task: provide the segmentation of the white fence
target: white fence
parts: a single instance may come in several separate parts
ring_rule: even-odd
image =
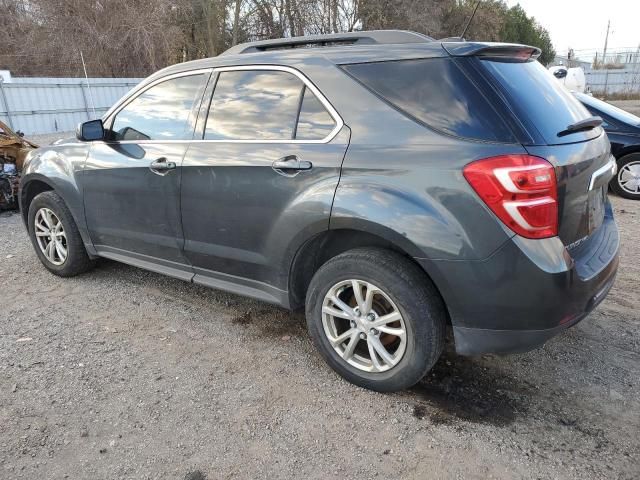
[[[134,78],[90,78],[87,86],[87,80],[83,78],[26,78],[14,77],[8,82],[0,82],[0,119],[13,129],[22,131],[26,136],[51,133],[73,131],[80,122],[100,117],[120,98],[142,80]]]
[[[606,95],[619,94],[640,95],[640,63],[627,65],[624,69],[592,70],[585,71],[586,81],[587,85],[594,94]]]

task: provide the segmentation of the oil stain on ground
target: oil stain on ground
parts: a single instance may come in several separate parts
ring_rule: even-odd
[[[513,423],[519,416],[527,413],[528,409],[527,395],[530,391],[529,386],[515,379],[488,369],[470,359],[445,353],[432,370],[412,391],[416,399],[412,414],[419,419],[427,417],[433,424],[455,424],[461,421],[504,426]]]

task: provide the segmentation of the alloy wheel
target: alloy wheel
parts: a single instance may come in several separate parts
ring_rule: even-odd
[[[386,293],[376,286],[363,280],[349,279],[335,284],[326,294],[322,306],[322,321],[324,332],[332,347],[341,358],[353,367],[366,372],[385,372],[397,365],[401,360],[406,350],[407,342],[407,331],[404,319],[396,305]]]
[[[56,214],[50,208],[41,208],[36,213],[34,220],[34,229],[37,242],[41,251],[49,262],[58,266],[63,264],[67,260],[68,251],[66,234],[62,223]]]

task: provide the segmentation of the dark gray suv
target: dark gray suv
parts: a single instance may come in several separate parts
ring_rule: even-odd
[[[382,31],[264,41],[237,46],[218,57],[171,66],[147,78],[100,119],[81,124],[75,139],[34,151],[24,165],[20,198],[23,216],[36,252],[47,269],[60,276],[76,275],[89,269],[97,257],[105,257],[211,287],[245,295],[293,309],[305,307],[309,331],[319,351],[332,368],[353,383],[379,391],[401,390],[418,382],[442,353],[447,325],[452,327],[456,351],[465,355],[529,351],[586,316],[609,292],[617,269],[619,236],[606,193],[616,167],[598,117],[592,117],[536,60],[538,49],[519,45],[435,40],[412,32]]]

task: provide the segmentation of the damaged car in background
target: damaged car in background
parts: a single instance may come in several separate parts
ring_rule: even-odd
[[[38,147],[37,145],[22,138],[21,134],[15,132],[4,123],[0,121],[0,211],[17,209],[18,205],[17,198],[20,174],[24,160],[28,152]]]

